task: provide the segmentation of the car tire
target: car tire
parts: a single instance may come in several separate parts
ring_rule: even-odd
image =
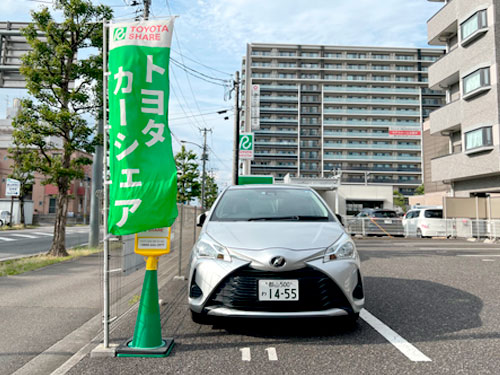
[[[422,233],[420,228],[417,228],[416,235],[417,238],[423,238]]]
[[[347,328],[352,329],[356,327],[359,316],[359,313],[351,313],[343,318]]]
[[[206,314],[198,313],[195,312],[191,310],[191,318],[194,323],[201,324],[208,324],[210,323],[210,319]]]
[[[3,220],[0,220],[0,227],[3,227],[4,223]]]

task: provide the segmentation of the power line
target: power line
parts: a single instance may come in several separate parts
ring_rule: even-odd
[[[175,65],[181,69],[187,74],[189,74],[197,78],[212,84],[217,85],[222,87],[226,87],[229,85],[216,82],[212,81],[208,79],[198,75],[193,72],[189,70],[183,65],[175,61],[172,61]]]
[[[171,58],[172,61],[186,69],[187,69],[209,79],[210,79],[223,82],[226,83],[231,81],[231,79],[222,79],[217,77],[213,77],[203,73],[195,69],[189,67],[182,63],[182,64],[178,61],[173,58]]]
[[[201,113],[197,115],[188,116],[182,117],[177,117],[169,118],[169,121],[176,120],[184,119],[193,117],[204,116],[202,115],[220,114],[227,113],[227,112],[232,110],[232,107],[228,108],[220,110],[213,112],[209,112]]]
[[[212,70],[219,73],[227,75],[232,76],[232,74],[225,72],[209,66],[198,61],[180,53],[180,52],[175,51],[175,53],[179,54],[182,57],[208,69]]]

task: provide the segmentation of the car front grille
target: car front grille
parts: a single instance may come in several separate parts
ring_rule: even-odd
[[[333,280],[323,273],[310,267],[286,272],[273,272],[256,270],[247,266],[236,270],[223,280],[209,298],[206,307],[219,306],[240,310],[251,311],[290,312],[313,311],[320,311],[335,308],[339,308],[351,311],[350,304],[343,293]],[[299,301],[258,301],[258,282],[260,280],[299,280]]]

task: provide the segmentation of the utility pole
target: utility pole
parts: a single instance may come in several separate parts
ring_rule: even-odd
[[[149,18],[150,8],[151,0],[144,0],[144,9],[143,18],[146,20],[150,19]]]
[[[239,78],[239,71],[236,71],[235,74],[234,86],[235,94],[235,112],[234,135],[234,143],[233,148],[234,146],[233,163],[233,185],[238,185],[239,163],[239,148],[240,126],[240,118],[239,95],[239,87],[240,83]]]
[[[202,151],[202,176],[201,197],[201,202],[202,212],[204,212],[205,206],[205,196],[206,174],[206,161],[208,160],[207,147],[207,132],[212,132],[212,129],[211,129],[210,129],[205,128],[200,130],[203,134],[204,139]]]

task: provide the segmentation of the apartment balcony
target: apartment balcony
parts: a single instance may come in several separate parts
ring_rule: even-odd
[[[497,144],[492,151],[480,154],[476,154],[472,157],[463,153],[459,153],[442,156],[431,160],[431,173],[433,182],[447,181],[484,176],[491,174],[498,174],[500,171],[500,149]]]
[[[429,88],[436,90],[444,88],[459,81],[460,71],[460,67],[463,63],[462,49],[458,48],[455,48],[443,56],[429,67]]]
[[[296,85],[260,85],[260,90],[263,91],[296,91],[298,90],[298,86]]]
[[[283,136],[292,136],[297,137],[297,131],[293,131],[275,130],[256,130],[255,133],[257,135],[273,135],[278,137]]]
[[[395,137],[391,135],[387,132],[382,133],[366,132],[352,132],[334,131],[324,130],[324,137],[333,137],[352,138],[375,139],[384,139],[391,138],[395,139]],[[398,135],[396,139],[407,139],[416,140],[420,139],[420,136],[410,135]]]
[[[421,150],[421,145],[409,145],[387,144],[389,145],[376,144],[348,143],[349,144],[344,143],[340,143],[324,142],[324,148],[341,149],[347,149],[370,150]]]
[[[267,146],[286,147],[298,147],[298,143],[296,142],[280,142],[266,141],[262,141],[256,140],[255,143],[256,146]]]
[[[272,108],[260,107],[260,112],[263,113],[284,113],[289,114],[287,113],[293,114],[297,114],[298,112],[298,108]]]
[[[449,36],[457,33],[457,14],[458,1],[450,1],[427,21],[427,26],[428,44],[442,46],[446,45],[446,40]]]
[[[386,161],[421,161],[421,156],[398,156],[390,155],[386,156],[370,155],[325,155],[323,160],[363,160]]]
[[[296,96],[280,96],[282,97],[274,96],[260,96],[260,101],[261,103],[270,102],[274,102],[293,103],[297,103],[298,101],[298,97]]]
[[[298,167],[295,165],[264,165],[252,164],[251,167],[253,169],[271,169],[290,170],[294,170]]]
[[[385,105],[400,105],[415,106],[419,106],[420,104],[419,100],[405,100],[383,99],[370,99],[348,98],[333,98],[325,97],[324,100],[325,103],[349,103],[362,104]]]
[[[352,166],[348,166],[346,167],[342,167],[342,170],[347,173],[349,172],[366,171],[375,171],[378,173],[387,173],[394,174],[394,172],[404,173],[407,174],[407,173],[414,174],[421,174],[422,171],[421,168],[395,168],[391,167],[387,168],[383,167],[368,167]]]
[[[369,110],[353,109],[333,109],[325,108],[324,111],[325,114],[333,114],[354,115],[377,116],[394,116],[407,117],[405,116],[420,117],[420,111],[416,110],[401,111],[379,110],[373,109]]]
[[[418,95],[420,91],[419,89],[407,88],[385,88],[355,87],[331,87],[325,86],[324,89],[325,92],[344,92],[367,93],[377,93],[400,94],[405,94]]]
[[[261,116],[260,120],[260,124],[283,124],[298,125],[298,120],[296,119],[274,119],[262,118]]]
[[[392,121],[370,121],[348,120],[330,120],[326,119],[323,123],[325,125],[339,125],[343,126],[358,125],[373,127],[381,127],[386,128],[389,126],[401,126],[410,127],[412,126],[420,128],[420,122]]]
[[[444,131],[459,129],[463,116],[463,110],[462,106],[463,102],[460,100],[456,100],[430,113],[430,132],[432,135],[436,134],[440,134]]]
[[[287,154],[275,152],[274,153],[268,152],[258,152],[258,151],[254,154],[256,158],[269,158],[278,159],[285,158],[283,159],[293,158],[297,158],[297,154],[296,153],[288,154],[287,152]]]

